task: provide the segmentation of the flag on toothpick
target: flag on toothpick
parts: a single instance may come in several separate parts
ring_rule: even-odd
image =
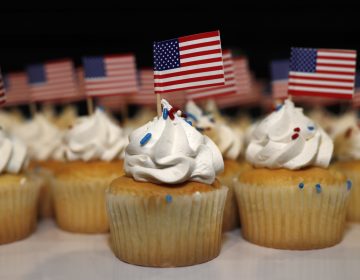
[[[6,101],[6,95],[4,82],[2,78],[1,71],[0,69],[0,105],[3,105]]]
[[[135,57],[133,54],[128,54],[124,55],[110,55],[90,57],[83,57],[83,64],[85,75],[85,90],[87,96],[102,96],[100,97],[127,94],[132,94],[138,92]]]
[[[356,74],[355,83],[355,92],[352,102],[353,100],[353,107],[358,108],[360,107],[360,74],[358,74],[360,73]]]
[[[317,96],[344,99],[349,99],[353,98],[356,66],[356,56],[357,54],[355,50],[341,50],[323,49],[301,48],[292,48],[291,53],[289,79],[288,90],[289,95],[308,96]]]
[[[289,64],[289,60],[273,60],[271,63],[271,79],[272,93],[272,97],[274,100],[279,99],[286,99],[288,95],[288,86]]]
[[[136,93],[131,95],[129,99],[129,102],[133,104],[140,105],[153,105],[157,102],[156,101],[154,97],[154,74],[152,69],[150,68],[143,68],[138,71],[139,85],[139,91]]]
[[[252,103],[257,100],[257,96],[254,93],[253,88],[253,84],[247,58],[245,57],[239,57],[234,59],[234,73],[236,89],[236,93],[219,97],[215,99],[216,103],[219,108],[224,108],[237,106]]]
[[[155,93],[164,93],[178,91],[188,89],[202,88],[212,86],[218,86],[226,84],[225,83],[220,36],[220,31],[214,31],[181,37],[165,41],[155,42],[153,46],[154,66]]]
[[[9,73],[4,76],[5,86],[5,87],[7,94],[7,105],[11,105],[9,106],[15,105],[26,104],[29,102],[30,98],[30,91],[27,76],[25,72],[12,72],[14,73]]]
[[[235,77],[235,70],[234,61],[230,50],[222,50],[222,56],[224,68],[224,72],[225,84],[221,86],[203,88],[201,89],[191,89],[187,91],[186,99],[190,100],[195,100],[207,98],[213,98],[222,96],[226,95],[237,94],[237,89]]]
[[[62,60],[52,61],[44,63],[28,65],[26,72],[27,74],[30,91],[30,99],[33,101],[55,101],[74,98],[74,96],[78,96],[78,92],[73,64],[73,62],[69,59],[64,59]]]

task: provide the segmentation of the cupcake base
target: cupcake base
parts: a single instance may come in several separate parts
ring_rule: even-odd
[[[317,168],[311,168],[303,170],[295,171],[281,169],[279,170],[255,169],[244,172],[235,187],[236,194],[239,205],[240,216],[242,225],[242,233],[245,239],[258,245],[272,248],[302,250],[322,248],[332,246],[340,242],[344,231],[346,211],[350,192],[347,188],[345,176],[338,172]]]
[[[214,258],[219,254],[221,246],[221,229],[224,205],[226,197],[227,189],[216,182],[215,187],[199,183],[191,182],[171,187],[160,186],[154,184],[137,182],[130,178],[124,176],[113,181],[106,195],[107,203],[107,209],[109,217],[112,249],[117,257],[124,262],[142,266],[159,267],[172,267],[187,266],[206,262]]]
[[[37,181],[24,175],[14,175],[6,174],[4,175],[0,175],[0,244],[8,243],[23,239],[30,235],[36,229],[37,210],[37,206],[40,187]]]
[[[61,229],[72,232],[81,233],[104,233],[109,231],[109,226],[106,213],[105,200],[105,191],[112,180],[123,174],[122,166],[121,162],[70,162],[57,173],[52,183],[52,187],[54,198],[55,211],[57,224]]]

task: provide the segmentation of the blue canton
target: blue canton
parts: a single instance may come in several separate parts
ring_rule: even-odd
[[[105,68],[104,59],[102,56],[98,56],[94,57],[84,57],[83,60],[85,78],[97,78],[106,77],[106,72]]]
[[[292,48],[291,50],[290,71],[301,72],[305,72],[312,73],[316,72],[317,49],[303,48]]]
[[[178,68],[180,67],[180,55],[178,39],[173,39],[171,40],[164,41],[158,42],[154,42],[153,48],[154,62],[154,70],[156,71],[160,71]]]
[[[283,80],[288,78],[289,70],[289,60],[275,60],[271,62],[271,71],[272,81],[281,80]]]
[[[358,88],[360,87],[360,74],[357,73],[355,77],[355,87]]]
[[[29,65],[26,70],[27,72],[28,80],[30,84],[42,83],[46,82],[46,78],[45,69],[43,64],[31,64],[33,65]]]
[[[9,88],[9,81],[7,76],[4,76],[3,78],[4,88],[7,89]]]

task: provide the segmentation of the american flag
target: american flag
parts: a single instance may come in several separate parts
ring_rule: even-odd
[[[27,76],[25,72],[12,72],[14,73],[10,73],[6,74],[4,78],[6,91],[7,93],[7,105],[11,105],[10,106],[14,105],[25,104],[29,102],[30,98],[30,90],[29,88]]]
[[[70,59],[65,59],[63,60],[53,61],[40,64],[32,64],[27,67],[27,74],[30,90],[30,97],[32,101],[45,101],[70,99],[78,95],[76,81],[73,64]]]
[[[154,67],[155,93],[162,93],[171,92],[188,89],[202,88],[204,87],[224,85],[225,82],[222,55],[220,36],[220,31],[214,31],[212,32],[207,32],[154,43],[153,49],[154,55]]]
[[[236,94],[237,90],[235,76],[235,69],[231,51],[229,50],[223,50],[222,54],[224,69],[225,85],[213,87],[209,87],[201,89],[196,89],[188,90],[186,98],[189,100],[194,100],[214,97],[227,95]]]
[[[148,68],[143,68],[138,71],[139,79],[139,92],[134,94],[130,96],[130,103],[138,105],[153,105],[157,102],[156,101],[154,94],[154,74],[152,69]]]
[[[279,99],[286,99],[288,95],[288,86],[289,64],[289,60],[273,60],[271,63],[271,76],[272,96],[274,100]]]
[[[3,105],[6,101],[6,95],[4,82],[2,78],[1,71],[0,69],[0,105]]]
[[[89,57],[83,57],[83,63],[85,74],[85,88],[87,96],[111,96],[125,94],[132,94],[138,92],[135,57],[133,54],[128,54],[124,55],[112,55]]]
[[[292,95],[313,96],[318,96],[345,99],[351,99],[354,92],[354,87],[356,64],[356,51],[352,50],[339,50],[323,49],[301,48],[291,48],[291,54],[289,78],[288,93]]]
[[[356,74],[355,83],[355,93],[352,101],[353,107],[358,108],[360,107],[360,74]]]
[[[219,108],[224,108],[247,104],[252,103],[259,98],[253,93],[253,84],[251,75],[250,70],[248,65],[248,61],[246,57],[239,57],[234,59],[234,73],[235,77],[236,93],[229,95],[221,96],[215,100]]]

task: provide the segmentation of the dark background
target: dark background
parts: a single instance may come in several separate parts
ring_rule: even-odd
[[[328,4],[316,9],[311,5],[292,6],[287,9],[269,5],[265,7],[259,2],[257,7],[240,7],[229,4],[218,2],[217,9],[198,9],[188,10],[175,8],[178,3],[168,1],[168,6],[174,8],[168,10],[156,9],[120,9],[116,8],[76,9],[38,9],[32,8],[0,9],[0,17],[2,24],[0,51],[0,64],[4,72],[20,70],[27,64],[57,58],[72,57],[77,65],[81,65],[81,56],[128,52],[135,52],[139,66],[152,66],[152,42],[191,34],[219,29],[221,33],[223,47],[236,47],[249,56],[251,67],[257,77],[263,78],[270,76],[268,67],[270,59],[288,58],[290,46],[310,47],[360,49],[360,23],[358,9],[349,7],[332,9],[327,9]],[[157,5],[153,5],[158,7],[167,5]]]

